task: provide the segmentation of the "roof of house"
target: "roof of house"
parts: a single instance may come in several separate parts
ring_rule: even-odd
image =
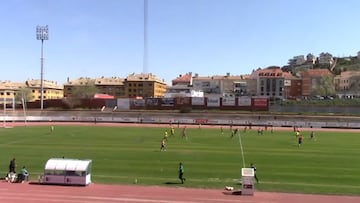
[[[253,72],[251,75],[252,78],[261,77],[273,77],[284,78],[291,79],[289,78],[294,78],[290,72],[283,71],[280,67],[268,67],[270,68],[260,69],[259,69]]]
[[[126,79],[118,77],[112,77],[108,78],[104,77],[100,77],[102,78],[96,78],[95,81],[95,85],[124,85],[124,80]]]
[[[70,81],[69,79],[65,85],[84,85],[93,84],[95,83],[95,79],[94,79],[87,77],[80,77],[80,78],[73,80]]]
[[[165,82],[157,77],[158,76],[151,74],[153,73],[145,73],[137,74],[133,73],[129,75],[128,76],[126,79],[128,81],[152,81],[160,83],[165,84]]]
[[[359,76],[360,75],[360,71],[344,71],[343,73],[342,71],[340,77],[349,77],[349,78],[353,76]]]
[[[43,80],[43,87],[47,89],[63,89],[63,85],[59,85],[57,82],[53,81]],[[41,80],[36,80],[32,79],[34,80],[27,80],[25,83],[28,87],[39,88],[41,87]]]
[[[187,73],[184,75],[178,75],[180,76],[175,79],[171,81],[174,83],[179,83],[179,82],[183,83],[188,82],[190,83],[192,78],[192,73]]]
[[[0,81],[0,89],[5,90],[15,90],[26,87],[26,85],[27,84],[18,82],[4,81]]]
[[[31,79],[33,80],[28,80],[23,83],[24,82],[18,82],[4,81],[0,81],[0,89],[9,90],[17,90],[23,88],[40,88],[41,86],[41,80],[35,80]],[[62,90],[63,88],[63,86],[58,84],[54,81],[43,80],[43,87],[46,89],[55,89]]]
[[[245,75],[222,75],[206,76],[199,76],[192,78],[195,80],[211,80],[209,79],[214,80],[245,80],[249,78],[251,76],[247,74]]]

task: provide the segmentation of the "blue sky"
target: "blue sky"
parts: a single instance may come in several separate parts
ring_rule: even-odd
[[[273,65],[284,66],[293,56],[311,53],[318,55],[322,52],[328,52],[338,57],[355,56],[360,49],[360,11],[360,0],[318,0],[314,1],[310,0],[148,0],[148,25],[147,34],[148,60],[145,71],[152,73],[169,83],[180,74],[191,72],[204,76],[231,74],[235,75],[246,74],[259,67],[263,68]],[[64,84],[69,77],[71,81],[80,77],[126,77],[129,73],[143,73],[144,33],[144,0],[0,0],[0,22],[2,29],[0,40],[0,57],[1,81],[9,80],[19,82],[29,79],[40,79],[41,42],[36,39],[36,25],[49,25],[49,40],[44,42],[44,79]]]

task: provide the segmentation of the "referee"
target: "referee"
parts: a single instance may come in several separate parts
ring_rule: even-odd
[[[258,184],[259,181],[258,178],[256,174],[256,167],[252,162],[250,166],[252,169],[253,167],[254,173],[254,177]]]

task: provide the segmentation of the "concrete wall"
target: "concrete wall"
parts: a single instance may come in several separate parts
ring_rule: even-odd
[[[154,112],[142,111],[132,112],[134,111],[118,112],[114,112],[106,109],[103,111],[29,111],[25,113],[20,111],[8,112],[5,116],[0,114],[0,122],[50,122],[103,122],[126,123],[152,123],[167,124],[171,123],[176,124],[192,124],[213,125],[255,126],[293,127],[292,126],[315,128],[360,128],[360,117],[344,116],[316,116],[294,115],[276,115],[256,113],[251,114],[227,113],[198,112],[194,113],[182,113],[155,111]]]

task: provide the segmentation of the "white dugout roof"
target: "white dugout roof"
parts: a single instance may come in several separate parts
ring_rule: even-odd
[[[54,170],[73,171],[87,171],[89,166],[91,166],[91,164],[92,160],[84,160],[70,159],[56,158],[52,158],[48,160],[45,166],[45,170]]]

